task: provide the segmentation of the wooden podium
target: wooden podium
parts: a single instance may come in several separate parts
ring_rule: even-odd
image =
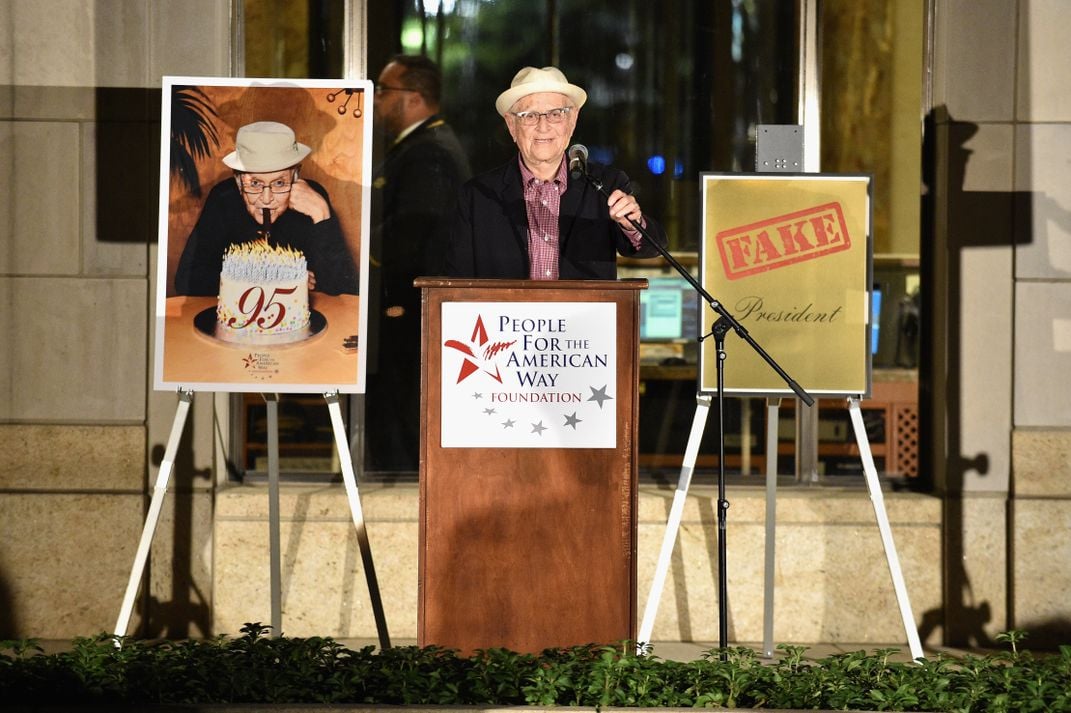
[[[531,281],[437,279],[421,278],[423,335],[421,413],[418,644],[457,649],[464,653],[496,646],[535,654],[546,648],[634,640],[636,631],[636,495],[637,467],[639,291],[647,286],[646,280],[610,281]],[[534,303],[553,315],[556,303],[607,303],[616,321],[616,389],[606,407],[616,411],[616,448],[444,447],[442,435],[444,342],[472,331],[472,323],[443,325],[444,303]],[[453,388],[456,374],[450,371],[447,386]]]

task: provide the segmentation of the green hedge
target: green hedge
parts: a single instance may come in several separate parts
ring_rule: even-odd
[[[938,656],[909,663],[895,660],[896,648],[839,654],[819,659],[807,658],[805,647],[781,646],[779,659],[768,663],[746,648],[715,649],[693,662],[666,661],[650,653],[637,656],[633,646],[588,646],[546,651],[537,656],[491,648],[466,658],[441,648],[397,647],[377,652],[372,646],[353,652],[330,638],[270,638],[262,624],[248,624],[239,638],[219,637],[211,640],[147,642],[105,635],[75,640],[69,651],[45,655],[34,641],[0,642],[0,704],[69,705],[209,704],[214,703],[307,703],[665,707],[937,711],[1071,711],[1071,645],[1044,656],[1020,650],[1021,631],[1001,635],[1011,650],[982,656]]]

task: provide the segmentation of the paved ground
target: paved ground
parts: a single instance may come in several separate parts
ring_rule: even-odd
[[[805,657],[809,659],[819,659],[839,653],[846,653],[862,650],[869,653],[879,649],[898,649],[900,653],[892,655],[893,660],[910,661],[910,651],[906,643],[875,644],[820,643],[818,644],[799,644],[806,648]],[[653,643],[653,654],[662,659],[677,661],[690,661],[700,659],[704,653],[717,648],[717,642],[693,642],[666,641]],[[985,654],[984,650],[924,646],[924,652],[927,657],[940,652],[955,656],[961,656],[966,653]],[[41,646],[47,654],[68,650],[72,642],[61,640],[40,641]],[[352,650],[357,650],[366,646],[377,646],[379,641],[372,639],[338,639],[339,643]],[[743,646],[753,649],[762,655],[762,644],[751,642],[740,643],[730,642],[730,646]],[[393,639],[391,645],[398,646],[416,645],[416,641],[411,639]],[[780,654],[775,645],[774,658],[778,658]]]
[[[839,643],[799,644],[807,649],[805,657],[811,659],[820,659],[831,655],[862,650],[869,653],[879,649],[898,649],[900,653],[892,656],[893,660],[911,661],[909,645],[905,642],[885,644],[857,644]],[[717,642],[694,642],[665,641],[653,643],[653,654],[665,660],[682,661],[690,661],[700,659],[704,653],[717,648]],[[923,646],[926,657],[942,652],[949,655],[958,656],[968,653],[982,654],[986,652],[979,650],[968,650],[942,646],[937,647]],[[376,646],[378,642],[372,639],[338,639],[345,647],[355,650],[370,645]],[[728,642],[731,647],[741,646],[751,648],[762,655],[762,642]],[[415,645],[415,640],[406,640],[392,640],[392,646]],[[774,658],[778,658],[780,654],[775,641]]]
[[[862,650],[869,653],[879,649],[899,649],[899,654],[892,655],[893,660],[911,661],[909,646],[905,643],[875,644],[851,644],[843,643],[837,644],[821,643],[819,644],[798,644],[806,648],[805,657],[811,659],[820,659],[831,655]],[[699,659],[706,651],[717,648],[717,642],[655,642],[653,653],[664,659],[678,661],[689,661]],[[948,647],[923,647],[924,654],[928,657],[939,652],[960,657],[969,651]],[[754,649],[757,653],[763,654],[761,643],[738,643],[730,642],[729,646],[742,646]],[[774,658],[779,658],[781,654],[775,645],[773,653]],[[983,653],[977,650],[969,653]]]

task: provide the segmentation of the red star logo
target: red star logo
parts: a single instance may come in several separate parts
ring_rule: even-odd
[[[477,371],[482,370],[501,384],[502,380],[498,366],[492,362],[494,356],[513,345],[517,341],[488,343],[489,339],[481,316],[477,316],[472,335],[468,344],[460,341],[451,339],[446,341],[443,345],[459,351],[466,355],[461,367],[458,378],[456,383],[460,383]]]
[[[256,365],[258,359],[251,354],[250,355],[242,359],[247,369]]]

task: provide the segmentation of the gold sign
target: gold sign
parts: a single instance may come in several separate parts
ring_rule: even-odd
[[[719,301],[787,374],[814,396],[869,395],[871,365],[868,336],[872,272],[870,176],[821,174],[704,174],[702,184],[703,220],[700,281],[709,294]],[[781,377],[742,339],[731,330],[725,338],[724,391],[740,395],[781,396],[794,394]],[[716,348],[713,337],[700,343],[700,392],[717,391]],[[712,323],[718,316],[708,309],[704,314]]]

